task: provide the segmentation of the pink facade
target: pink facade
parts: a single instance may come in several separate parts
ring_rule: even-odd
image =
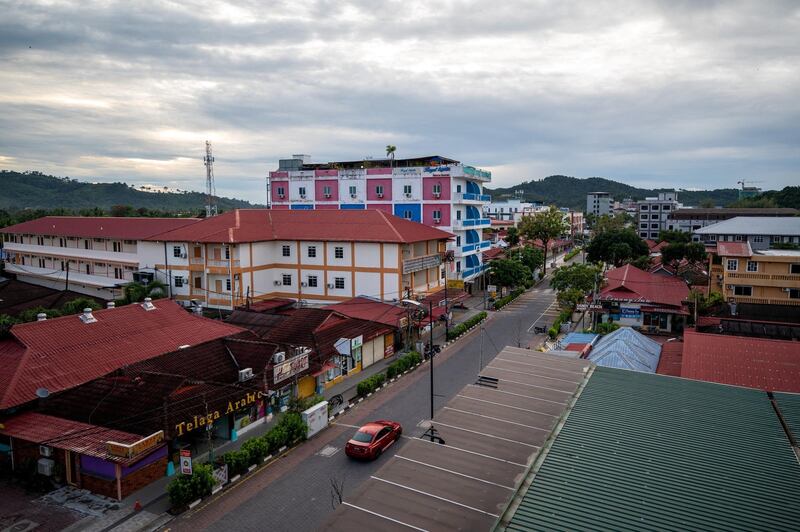
[[[367,201],[379,201],[383,200],[390,201],[392,200],[392,178],[383,178],[373,179],[367,178]],[[379,186],[383,187],[382,197],[378,195],[377,190]]]
[[[385,212],[389,214],[393,214],[393,209],[391,204],[369,204],[365,207],[369,210],[379,210]]]
[[[270,178],[288,178],[288,172],[286,171],[272,171],[274,172],[270,172]]]
[[[442,226],[450,226],[450,205],[448,204],[437,205],[433,204],[423,204],[423,218],[422,223],[426,225],[433,226],[441,225]],[[435,223],[434,213],[436,210],[440,216],[440,223]]]
[[[338,170],[332,169],[319,169],[315,170],[315,176],[318,177],[337,177],[338,175]]]
[[[271,181],[271,200],[274,202],[281,202],[288,201],[289,195],[289,184],[288,180],[282,180],[280,181]],[[283,197],[281,197],[281,190],[283,194]]]
[[[449,177],[431,177],[427,178],[423,178],[423,200],[449,200],[451,197],[451,181]],[[434,194],[434,187],[436,186],[440,187],[440,193],[438,197]]]
[[[392,175],[392,169],[390,168],[369,168],[371,169],[367,169],[367,175]]]
[[[318,203],[314,206],[316,210],[335,210],[339,209],[339,205],[337,204],[328,204]]]
[[[273,204],[271,208],[275,210],[289,210],[290,208],[291,207],[287,204],[283,205],[276,204]]]
[[[339,200],[338,181],[334,179],[321,179],[315,181],[315,197],[317,202],[336,202]],[[328,188],[329,197],[326,196],[325,189]]]

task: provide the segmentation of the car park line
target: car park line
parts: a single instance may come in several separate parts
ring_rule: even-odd
[[[482,453],[461,448],[452,446],[454,445],[447,444],[446,448],[486,458],[492,459],[498,461],[507,463],[521,467],[527,467],[527,465],[500,458]],[[432,442],[423,438],[415,438],[403,436],[413,440],[422,442],[433,445],[443,445],[438,443]]]
[[[575,373],[574,371],[544,366],[540,364],[533,364],[526,362],[520,362],[515,360],[504,358],[495,357],[491,362],[499,361],[528,366],[535,366],[538,368],[569,374],[571,375]],[[526,356],[524,355],[518,355],[521,356]]]
[[[534,373],[527,372],[497,367],[490,364],[485,367],[494,370],[503,371],[542,378],[550,380],[554,380],[569,383],[571,384],[573,381],[538,374]]]
[[[524,408],[508,405],[501,403],[486,400],[472,397],[460,394],[457,394],[456,397],[460,397],[465,399],[477,401],[491,404],[504,407],[536,414],[545,415],[552,417],[558,417],[552,414],[546,413]]]
[[[468,415],[470,415],[501,422],[515,425],[531,429],[538,430],[546,432],[550,432],[550,429],[546,429],[539,427],[529,425],[499,418],[476,413],[444,406],[443,409]]]
[[[499,515],[490,513],[480,509],[461,503],[436,495],[391,481],[374,476],[371,476],[372,479],[386,483],[391,485],[417,493],[421,495],[434,498],[446,502],[490,516],[495,518],[499,518]]]
[[[449,469],[437,466],[402,456],[398,455],[394,457],[405,460],[424,466],[449,473],[467,478],[509,490],[513,490],[514,488],[506,486],[500,484],[476,477],[462,473]]]
[[[468,386],[478,388],[482,390],[489,390],[500,393],[504,393],[506,394],[524,398],[547,402],[559,405],[565,404],[562,402],[530,396],[523,394],[516,393],[503,390],[489,388],[473,384],[471,384]],[[560,390],[555,390],[548,388],[539,386],[531,385],[526,385],[532,387],[539,388],[556,391],[560,391],[563,393],[567,393]],[[509,381],[504,379],[505,382],[514,383],[514,381]],[[518,384],[523,384],[525,383],[515,383]]]
[[[573,393],[571,392],[557,389],[548,387],[531,384],[517,381],[513,381],[508,379],[503,379],[503,381],[508,383],[521,385],[533,388],[543,389],[551,391],[558,392],[570,395]],[[562,404],[557,402],[555,403]],[[550,401],[553,402],[555,401]]]
[[[443,426],[457,430],[468,432],[492,438],[522,445],[538,449],[541,447],[535,445],[520,441],[506,438],[490,434],[477,431],[443,423],[439,421],[435,423],[440,426]]]
[[[341,501],[343,505],[353,508],[372,515],[395,523],[421,532],[430,532],[426,529],[420,528],[387,516],[355,505],[345,501]]]

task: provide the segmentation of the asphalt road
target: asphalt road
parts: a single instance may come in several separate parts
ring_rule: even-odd
[[[170,529],[180,531],[214,530],[218,531],[239,530],[309,531],[318,529],[334,509],[334,484],[345,496],[378,470],[386,460],[384,456],[372,463],[353,462],[344,455],[343,447],[357,426],[374,419],[389,419],[398,421],[404,426],[404,438],[384,454],[392,455],[406,443],[406,437],[417,437],[425,431],[419,424],[428,420],[430,413],[429,365],[424,364],[336,420],[335,425],[308,441],[268,467],[245,479],[221,495],[180,516],[168,525]],[[439,409],[464,386],[475,381],[480,361],[485,365],[506,345],[525,347],[534,339],[532,324],[552,324],[555,292],[548,288],[538,288],[528,292],[501,311],[492,313],[482,332],[476,329],[437,356],[434,371],[435,409]]]

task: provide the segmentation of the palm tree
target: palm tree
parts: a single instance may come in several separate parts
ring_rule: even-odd
[[[391,160],[390,165],[390,167],[393,166],[393,162],[395,157],[395,153],[397,148],[393,145],[387,145],[386,148],[386,156]]]

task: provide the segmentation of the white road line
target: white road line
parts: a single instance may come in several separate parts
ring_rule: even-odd
[[[502,382],[512,383],[513,384],[517,384],[529,387],[550,390],[548,391],[553,391],[568,394],[570,395],[575,392],[569,392],[562,390],[547,387],[538,385],[534,385],[532,384],[509,380],[504,378]],[[557,401],[552,401],[555,402]],[[561,404],[563,403],[558,403]]]
[[[549,433],[550,429],[543,428],[529,425],[504,419],[486,415],[476,413],[453,408],[444,405],[443,409],[479,417],[492,420],[506,423],[531,429]]]
[[[357,426],[344,423],[340,422],[333,422],[332,425],[339,425],[345,427],[353,428],[356,429],[360,429],[361,427],[362,426]]]
[[[436,422],[437,425],[472,433],[488,437],[522,445],[533,448],[538,449],[541,447],[535,445],[524,442],[519,441],[481,432],[443,423],[439,421],[440,422]]]
[[[401,459],[438,470],[450,473],[455,475],[460,476],[498,487],[510,490],[513,490],[514,488],[496,483],[483,479],[462,473],[449,469],[416,460],[404,456],[396,455],[394,457]]]
[[[382,482],[426,496],[431,497],[446,502],[490,516],[497,518],[499,518],[499,515],[490,513],[483,510],[436,495],[401,484],[384,479],[372,475],[371,478]]]
[[[468,386],[478,388],[484,390],[489,390],[495,392],[502,393],[519,397],[527,398],[536,400],[555,404],[565,406],[566,403],[562,402],[545,399],[533,396],[529,396],[524,394],[520,394],[503,390],[496,389],[477,385],[471,384]],[[511,382],[510,380],[505,382]]]
[[[578,386],[576,380],[570,380],[551,377],[534,373],[515,370],[494,366],[490,364],[484,367],[485,368],[525,375],[533,376],[550,380],[560,381]]]
[[[552,417],[559,417],[552,414],[547,413],[529,409],[518,407],[496,402],[472,397],[460,394],[457,394],[457,397],[461,397],[467,399],[482,402],[513,409],[542,415],[546,415]]]
[[[347,506],[361,511],[378,517],[415,530],[422,532],[430,532],[426,529],[420,528],[398,520],[384,515],[358,506],[347,502],[343,500],[342,504]]]
[[[539,363],[533,364],[526,362],[519,362],[519,361],[506,358],[502,358],[497,355],[492,361],[498,361],[496,360],[512,363],[530,366],[534,366],[539,368],[582,376],[583,372],[579,370],[569,370],[558,368],[544,366]],[[541,358],[532,354],[530,355],[525,355],[513,353],[514,355],[528,358],[532,360],[541,360]]]
[[[534,327],[539,322],[546,312],[550,310],[551,307],[557,303],[555,299],[541,314],[531,325],[528,329],[527,332],[531,332]]]
[[[438,446],[449,449],[455,450],[466,453],[514,465],[523,468],[527,467],[527,465],[519,463],[493,456],[482,453],[452,446],[448,444],[444,445],[438,443],[432,442],[422,438],[408,438],[411,439]]]

